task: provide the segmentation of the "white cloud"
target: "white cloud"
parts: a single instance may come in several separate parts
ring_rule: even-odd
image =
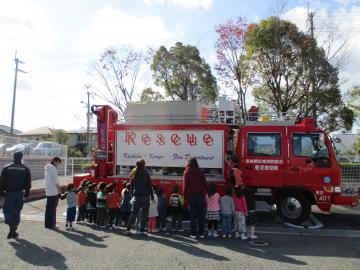
[[[345,68],[340,70],[339,75],[342,92],[345,92],[354,85],[360,84],[360,32],[354,26],[358,25],[358,15],[360,12],[360,6],[352,6],[348,8],[340,8],[330,13],[324,9],[316,11],[314,19],[315,33],[319,45],[324,47],[326,49],[332,37],[333,41],[330,52],[330,56],[339,48],[344,41],[346,42],[346,46],[342,50],[348,54],[349,54],[350,62]],[[287,11],[282,18],[289,20],[294,23],[303,31],[308,31],[307,14],[307,10],[303,8],[298,7]],[[352,3],[359,3],[360,1],[355,1],[337,0],[343,4]]]
[[[98,48],[104,48],[110,46],[114,46],[128,44],[138,47],[145,47],[157,40],[171,38],[175,35],[166,28],[163,18],[155,16],[137,16],[131,15],[113,7],[107,6],[107,7],[97,10],[95,14],[91,17],[90,22],[91,29],[85,38],[85,42],[84,47],[89,48],[89,45]]]
[[[0,5],[0,40],[2,44],[12,45],[16,45],[18,48],[31,49],[40,47],[44,50],[49,50],[53,45],[59,41],[59,37],[51,27],[42,9],[28,1],[18,0],[20,1],[3,1]]]
[[[175,5],[184,8],[192,9],[196,9],[198,8],[208,10],[212,8],[213,4],[213,0],[168,0],[166,1],[170,2]],[[165,4],[166,0],[143,0],[144,3],[148,5],[163,4]]]
[[[165,0],[143,0],[143,2],[147,5],[164,4],[165,2]]]

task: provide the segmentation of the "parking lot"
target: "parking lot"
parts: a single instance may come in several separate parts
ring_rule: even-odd
[[[99,269],[175,269],[280,269],[358,269],[360,261],[360,208],[348,209],[336,208],[332,214],[324,214],[314,210],[314,216],[324,224],[322,229],[298,229],[286,226],[278,221],[274,213],[259,212],[259,223],[257,227],[259,238],[258,242],[253,243],[236,239],[208,238],[199,241],[190,239],[188,230],[182,233],[162,233],[152,234],[145,238],[134,236],[130,238],[125,236],[121,228],[114,231],[100,230],[84,225],[76,225],[75,231],[71,232],[64,231],[64,221],[65,203],[61,202],[58,209],[58,230],[47,230],[43,228],[43,221],[45,201],[39,200],[24,204],[23,219],[19,230],[20,236],[19,240],[6,241],[7,227],[0,221],[0,249],[1,269],[40,269]]]

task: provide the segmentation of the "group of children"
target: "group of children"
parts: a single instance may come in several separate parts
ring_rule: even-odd
[[[222,225],[222,238],[230,237],[231,239],[233,230],[235,233],[235,238],[241,238],[243,240],[250,238],[251,239],[256,239],[255,230],[256,219],[255,210],[255,200],[253,199],[252,190],[241,186],[237,186],[234,188],[230,187],[226,187],[224,191],[226,193],[221,198],[218,192],[216,184],[210,184],[207,198],[207,207],[206,218],[208,222],[208,236],[218,237],[218,224],[221,219]],[[250,226],[249,230],[247,230],[247,224]]]
[[[102,182],[96,185],[84,179],[76,191],[73,184],[68,184],[65,192],[60,195],[60,199],[67,200],[66,230],[73,230],[73,225],[76,215],[76,208],[78,208],[78,214],[76,222],[84,225],[86,219],[88,224],[92,224],[100,228],[108,228],[111,230],[118,226],[122,226],[126,227],[132,209],[131,198],[130,183],[124,182],[120,196],[114,184],[106,184]],[[182,231],[182,208],[184,204],[184,198],[179,192],[179,187],[175,184],[172,188],[172,193],[168,201],[164,196],[164,189],[153,186],[154,194],[154,200],[150,202],[148,218],[148,232],[157,232],[160,230],[167,231],[166,218],[169,210],[172,217],[171,228],[172,231]],[[138,225],[134,225],[136,230]]]

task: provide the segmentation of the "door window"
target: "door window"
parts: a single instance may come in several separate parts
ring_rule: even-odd
[[[329,158],[329,151],[326,143],[324,137],[324,135],[320,133],[313,133],[311,134],[294,134],[293,137],[293,152],[294,156],[318,158],[323,157]]]
[[[313,133],[309,134],[293,134],[293,155],[297,157],[308,157],[307,164],[312,162],[318,167],[330,167],[331,165],[329,151],[327,144],[324,137],[324,134],[320,133]]]
[[[281,143],[280,134],[276,133],[249,133],[248,136],[248,155],[251,156],[280,156],[281,150]]]

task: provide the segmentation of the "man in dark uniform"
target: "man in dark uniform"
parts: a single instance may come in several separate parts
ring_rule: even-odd
[[[9,239],[18,237],[18,233],[16,231],[20,221],[20,215],[23,205],[23,197],[28,197],[30,192],[31,186],[31,176],[29,168],[22,164],[22,160],[23,154],[20,152],[16,152],[14,155],[14,163],[5,166],[1,172],[0,183],[0,196],[4,196],[5,200],[3,206],[3,211],[5,219],[5,223],[9,226],[10,230],[7,238]]]

